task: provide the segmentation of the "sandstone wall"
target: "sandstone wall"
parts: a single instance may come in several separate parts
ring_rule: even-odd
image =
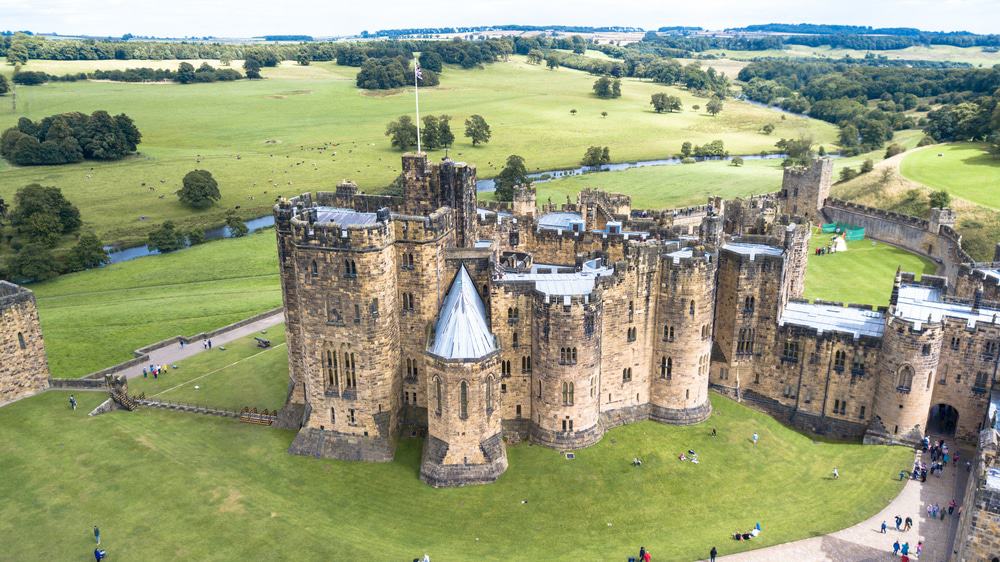
[[[23,288],[4,281],[0,281],[0,405],[47,389],[49,373],[42,334],[33,293]]]

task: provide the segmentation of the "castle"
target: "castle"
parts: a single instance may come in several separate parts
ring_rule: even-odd
[[[29,290],[0,279],[0,406],[44,390],[48,387],[49,371],[34,296]]]
[[[915,443],[928,431],[953,432],[961,439],[977,439],[1000,360],[1000,306],[987,299],[984,284],[1000,267],[941,263],[944,276],[897,274],[887,308],[802,300],[811,228],[832,214],[862,212],[828,198],[833,168],[829,158],[786,171],[780,193],[672,210],[635,210],[626,196],[585,189],[574,203],[537,205],[533,187],[517,187],[511,204],[479,204],[474,166],[412,153],[403,155],[403,196],[369,196],[347,181],[328,191],[282,200],[274,207],[290,364],[289,391],[281,422],[299,430],[289,450],[298,454],[366,461],[390,461],[400,433],[426,433],[420,478],[434,487],[493,482],[507,469],[506,442],[524,440],[559,449],[582,448],[599,441],[608,428],[645,419],[677,424],[698,423],[710,415],[709,388],[737,397],[811,432],[878,443]],[[932,258],[962,255],[959,239],[946,219],[905,225]]]

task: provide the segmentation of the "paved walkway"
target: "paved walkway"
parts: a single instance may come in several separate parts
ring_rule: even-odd
[[[957,468],[949,465],[941,477],[929,475],[925,483],[909,480],[899,495],[882,511],[864,522],[831,534],[783,544],[729,556],[720,556],[719,560],[730,562],[770,562],[778,560],[793,560],[797,562],[828,561],[877,561],[900,560],[891,555],[893,541],[909,542],[911,559],[929,562],[945,562],[950,554],[958,522],[957,509],[954,516],[945,516],[944,520],[931,520],[926,510],[927,505],[936,503],[946,508],[950,500],[954,499],[961,505],[968,476],[964,467],[965,461],[973,458],[974,449],[964,445],[960,450],[960,463]],[[897,514],[904,518],[911,516],[915,522],[908,532],[894,531],[894,519]],[[917,541],[924,541],[923,553],[918,559],[915,555]],[[879,532],[882,521],[886,521],[890,527],[885,535]],[[930,466],[930,453],[922,453],[922,460]],[[726,544],[717,544],[720,554],[725,552]],[[763,532],[768,532],[764,521]],[[954,442],[945,440],[954,448]]]
[[[278,312],[254,322],[211,337],[213,348],[272,327],[284,321],[284,312]],[[200,340],[182,347],[177,343],[149,352],[149,358],[145,365],[154,364],[164,364],[169,365],[202,352],[207,351]],[[141,376],[144,365],[140,365],[116,370],[114,375],[123,374],[129,378]]]

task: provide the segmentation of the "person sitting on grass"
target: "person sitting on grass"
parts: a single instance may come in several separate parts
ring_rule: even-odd
[[[642,465],[642,463],[641,459],[637,458],[634,458],[632,462],[632,465],[637,467]]]

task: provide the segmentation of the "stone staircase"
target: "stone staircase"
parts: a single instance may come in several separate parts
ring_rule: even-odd
[[[138,405],[155,408],[206,415],[238,419],[241,415],[237,412],[228,410],[211,408],[189,404],[166,402],[144,398],[140,398],[135,401]]]

